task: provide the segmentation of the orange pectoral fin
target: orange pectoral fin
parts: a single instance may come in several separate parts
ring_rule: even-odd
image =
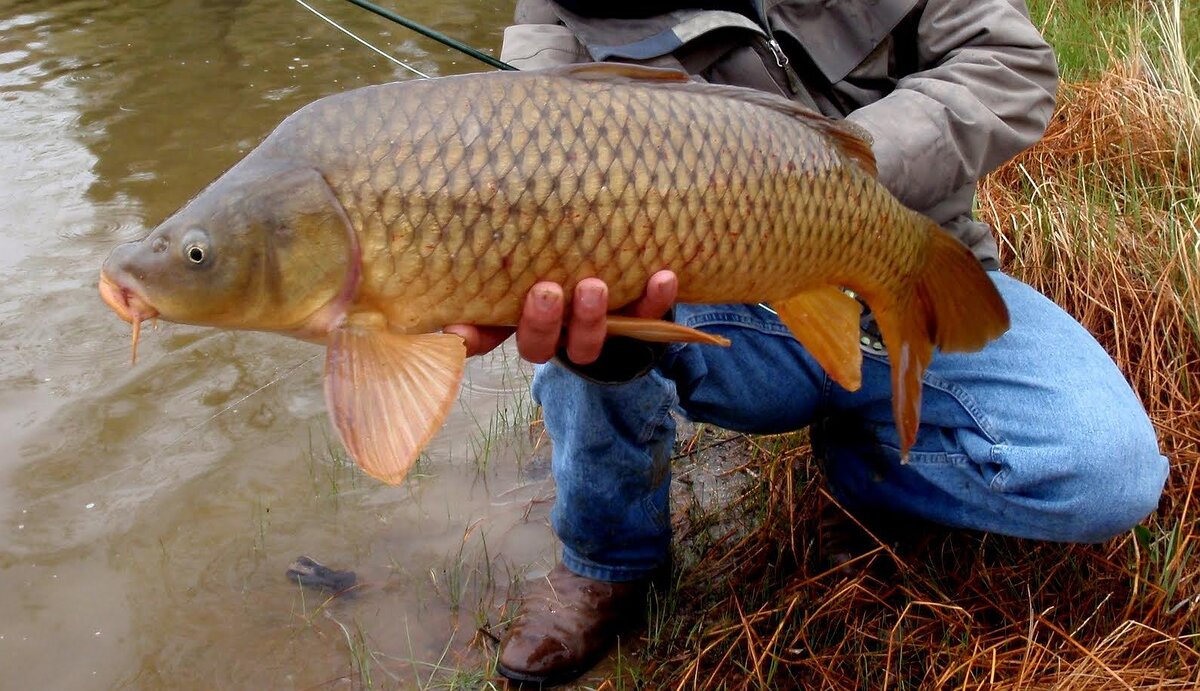
[[[462,338],[447,334],[398,335],[378,329],[351,326],[334,330],[329,337],[324,386],[328,409],[340,437],[350,455],[366,473],[388,484],[398,484],[405,478],[422,449],[442,426],[456,397],[465,366],[466,353]]]
[[[859,345],[861,304],[834,286],[824,286],[803,292],[783,301],[771,304],[783,322],[832,379],[848,391],[857,391],[861,385],[862,354]]]

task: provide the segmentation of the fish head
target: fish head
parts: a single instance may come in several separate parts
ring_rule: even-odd
[[[320,172],[310,166],[288,161],[246,158],[141,240],[116,246],[101,268],[100,296],[123,319],[135,324],[153,316],[176,322],[229,328],[292,332],[305,337],[318,336],[340,318],[358,286],[358,250],[356,236],[342,206]]]

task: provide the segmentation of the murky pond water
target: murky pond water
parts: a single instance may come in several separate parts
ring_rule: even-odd
[[[142,0],[129,2],[0,0],[0,470],[0,687],[17,689],[146,688],[310,688],[361,682],[365,672],[386,685],[415,685],[439,666],[454,667],[513,579],[550,567],[555,548],[544,518],[551,489],[544,457],[529,440],[526,372],[509,356],[473,360],[460,406],[414,474],[401,487],[384,487],[348,466],[329,430],[320,386],[321,348],[281,337],[167,325],[144,335],[136,367],[129,366],[129,329],[101,303],[95,288],[99,266],[113,244],[139,237],[251,148],[284,116],[317,97],[357,86],[411,77],[287,0]],[[320,0],[315,6],[425,73],[446,74],[487,68],[340,1]],[[512,2],[409,0],[402,12],[479,47],[497,50]],[[357,571],[364,586],[355,596],[328,603],[285,580],[285,567],[299,553]],[[364,670],[355,670],[354,652],[370,651]]]

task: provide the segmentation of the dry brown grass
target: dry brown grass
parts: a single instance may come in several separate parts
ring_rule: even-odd
[[[1095,82],[1070,85],[1044,140],[984,180],[980,189],[980,214],[1000,232],[1005,268],[1041,290],[1073,314],[1109,349],[1171,440],[1200,443],[1200,395],[1194,379],[1200,368],[1200,209],[1197,189],[1200,173],[1193,166],[1192,152],[1200,149],[1200,100],[1192,93],[1164,88],[1141,60],[1123,60]]]
[[[756,475],[742,495],[714,516],[695,511],[679,519],[680,581],[651,617],[644,660],[630,676],[605,683],[659,688],[1200,689],[1200,501],[1200,204],[1195,153],[1200,150],[1200,103],[1185,59],[1139,44],[1095,81],[1066,87],[1046,139],[988,178],[981,186],[980,211],[1002,236],[1005,269],[1042,290],[1079,319],[1114,356],[1150,411],[1173,469],[1160,509],[1135,531],[1099,546],[1071,546],[961,533],[938,534],[917,554],[897,554],[883,544],[866,558],[875,561],[868,574],[849,579],[822,569],[816,550],[819,506],[825,501],[817,471],[802,437],[758,441],[782,446],[757,453],[744,469]]]

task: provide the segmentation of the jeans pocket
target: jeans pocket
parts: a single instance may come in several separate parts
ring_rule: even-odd
[[[1007,492],[1007,483],[1010,473],[1010,465],[1006,458],[1006,447],[1000,444],[996,444],[991,447],[988,459],[979,463],[981,470],[990,488],[998,492]]]

